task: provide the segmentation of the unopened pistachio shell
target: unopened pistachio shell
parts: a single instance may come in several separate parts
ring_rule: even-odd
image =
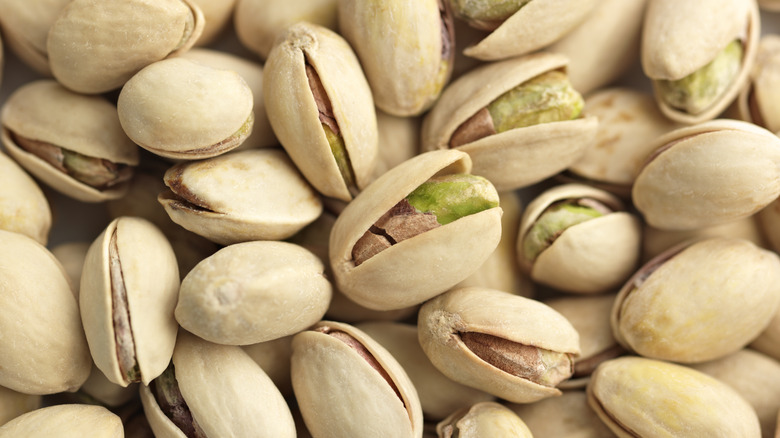
[[[22,415],[0,427],[0,437],[7,438],[19,437],[36,438],[43,438],[55,436],[65,438],[88,437],[101,438],[124,438],[124,433],[121,418],[102,406],[71,404],[60,405],[45,407]]]
[[[587,388],[589,404],[614,433],[621,437],[734,437],[757,438],[761,436],[759,421],[753,408],[736,392],[725,384],[701,372],[679,365],[651,359],[635,357],[624,357],[605,362],[597,368]]]
[[[20,233],[32,238],[43,245],[47,244],[52,221],[51,212],[48,201],[35,181],[4,153],[0,153],[0,206],[0,229]]]
[[[526,404],[519,404],[511,403],[506,405],[521,417],[535,437],[601,438],[611,438],[616,436],[597,416],[593,410],[588,406],[586,391],[572,390],[563,392],[561,396],[547,398],[534,403]]]
[[[3,267],[0,283],[0,330],[4,335],[0,339],[0,349],[5,353],[0,356],[0,385],[21,392],[32,394],[50,394],[65,391],[75,391],[88,377],[90,370],[89,350],[82,326],[77,303],[63,268],[48,250],[30,238],[16,233],[0,230],[0,263]]]
[[[780,132],[780,108],[777,102],[780,91],[780,36],[768,34],[762,37],[759,43],[756,61],[750,73],[749,83],[741,90],[738,100],[740,119],[762,126],[775,133]]]
[[[71,0],[44,0],[33,2],[28,2],[24,0],[6,0],[0,3],[0,25],[3,31],[3,39],[7,46],[24,62],[39,73],[47,75],[51,74],[46,46],[47,36],[50,28],[62,10]]]
[[[496,402],[482,402],[455,412],[436,426],[440,438],[478,438],[482,437],[507,438],[532,438],[533,435],[521,418],[508,408]]]
[[[0,426],[21,415],[34,410],[40,408],[42,399],[40,395],[35,395],[25,394],[0,386]]]
[[[203,31],[204,18],[200,9],[189,0],[129,0],[120,2],[100,0],[72,0],[62,11],[49,31],[46,44],[52,73],[64,86],[81,93],[100,93],[119,88],[138,71],[150,64],[173,54],[185,51],[192,46]]]

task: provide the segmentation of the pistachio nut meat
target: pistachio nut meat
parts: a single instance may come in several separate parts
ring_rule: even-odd
[[[130,217],[122,217],[112,221],[90,247],[87,253],[81,277],[79,300],[82,321],[94,362],[110,381],[123,387],[134,382],[142,382],[146,385],[166,369],[172,355],[178,328],[173,315],[179,288],[179,273],[175,255],[168,241],[159,229],[145,219]]]
[[[265,64],[263,90],[268,116],[275,133],[292,160],[314,187],[323,195],[348,201],[370,181],[378,152],[378,134],[374,104],[370,89],[357,58],[347,42],[336,33],[323,27],[307,23],[298,23],[288,28],[278,39]]]
[[[510,409],[496,402],[482,402],[469,407],[458,410],[437,424],[437,433],[440,438],[477,438],[490,436],[496,438],[532,438],[533,435],[521,418]]]
[[[649,2],[644,22],[641,53],[642,66],[645,73],[653,82],[657,102],[662,112],[668,117],[678,122],[690,124],[713,119],[731,104],[747,80],[756,56],[760,27],[757,5],[755,1],[730,0],[716,0],[703,9],[697,0],[662,0]]]
[[[51,70],[55,78],[66,87],[80,93],[92,94],[106,92],[120,87],[135,74],[147,65],[188,50],[202,33],[205,21],[201,10],[190,0],[130,0],[118,2],[109,0],[73,0],[66,5],[49,30],[46,43]]]
[[[41,408],[22,415],[0,427],[0,437],[5,438],[21,437],[34,438],[43,438],[55,436],[65,438],[74,438],[87,436],[97,438],[124,438],[125,435],[120,417],[102,406],[79,404],[65,404]]]
[[[605,191],[579,184],[566,184],[546,190],[530,203],[524,213],[519,229],[517,244],[518,259],[534,281],[568,292],[581,293],[600,293],[618,287],[635,271],[640,256],[641,228],[639,218],[627,211],[619,199]]]
[[[318,217],[322,211],[322,201],[283,151],[276,149],[261,149],[235,152],[196,162],[179,163],[166,171],[164,180],[170,190],[161,193],[157,199],[174,222],[195,233],[223,245],[252,240],[280,240],[291,236]]]
[[[338,19],[340,32],[354,49],[362,65],[371,88],[376,106],[389,114],[400,116],[420,115],[433,105],[451,76],[454,62],[455,48],[453,19],[447,0],[402,0],[389,3],[382,0],[339,0]]]
[[[780,193],[780,140],[771,132],[750,123],[721,119],[675,130],[656,139],[653,146],[654,151],[647,157],[636,178],[632,190],[632,201],[649,225],[663,230],[686,230],[717,225],[749,216],[757,212],[776,199]]]
[[[562,393],[555,386],[573,375],[575,358],[580,353],[578,333],[562,315],[541,302],[495,290],[475,287],[451,290],[428,301],[421,307],[418,317],[418,334],[420,344],[433,365],[449,378],[465,385],[480,389],[503,399],[518,403],[529,403]]]
[[[0,3],[0,27],[2,27],[4,44],[25,63],[39,73],[49,76],[51,75],[46,44],[48,32],[62,10],[71,0],[44,0],[33,2],[28,2],[24,0],[7,0]]]
[[[486,179],[469,175],[471,161],[466,153],[454,150],[441,150],[419,155],[390,170],[371,184],[346,207],[334,224],[330,239],[329,258],[338,289],[356,303],[375,310],[392,310],[416,305],[447,290],[473,273],[495,249],[500,240],[502,211],[498,204],[498,194]]]
[[[329,321],[321,321],[309,329],[294,336],[292,343],[291,373],[294,392],[306,426],[314,437],[380,436],[409,438],[422,436],[423,416],[417,393],[405,371],[389,352],[361,330],[347,324]]]
[[[758,45],[758,51],[755,63],[751,71],[748,83],[740,92],[738,99],[739,116],[743,120],[762,126],[775,133],[780,132],[780,107],[776,101],[780,96],[780,36],[770,34],[762,37]]]
[[[486,177],[501,191],[512,190],[533,184],[564,170],[576,161],[594,141],[597,130],[597,120],[582,113],[584,101],[579,93],[573,89],[565,74],[567,61],[564,55],[541,53],[493,63],[477,68],[463,75],[447,87],[434,107],[425,117],[422,129],[422,148],[426,151],[441,149],[456,149],[468,153],[473,161],[473,173]]]
[[[643,356],[684,363],[694,363],[715,359],[737,351],[753,340],[766,328],[780,304],[780,256],[741,239],[712,238],[693,243],[680,245],[663,253],[640,268],[620,291],[615,301],[610,318],[613,334],[621,345]]]
[[[38,80],[26,84],[15,90],[4,104],[0,113],[0,122],[3,128],[2,141],[7,151],[23,168],[54,189],[68,196],[84,202],[99,202],[120,197],[126,193],[133,171],[139,160],[138,148],[125,134],[120,125],[115,106],[101,97],[81,95],[68,90],[52,80]]]
[[[587,388],[589,404],[607,426],[619,437],[735,437],[756,438],[761,437],[761,430],[755,411],[739,394],[727,385],[703,373],[684,366],[653,359],[628,356],[607,361],[597,368]]]
[[[233,436],[239,437],[248,436],[263,438],[296,438],[295,424],[289,408],[281,394],[268,376],[240,347],[214,344],[201,339],[185,331],[181,331],[177,339],[171,364],[161,375],[149,384],[141,387],[141,401],[147,418],[156,437],[187,437],[210,438]]]
[[[0,204],[0,229],[15,232],[26,235],[44,245],[47,243],[52,222],[52,215],[49,203],[38,185],[24,170],[5,154],[0,152]]]

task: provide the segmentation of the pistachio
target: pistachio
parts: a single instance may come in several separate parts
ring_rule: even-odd
[[[531,432],[522,420],[510,409],[500,404],[493,402],[482,402],[466,408],[461,409],[453,413],[447,418],[436,425],[439,438],[478,438],[482,437],[507,438],[532,438]]]
[[[172,362],[166,370],[151,383],[150,390],[154,396],[155,400],[164,414],[188,437],[201,438],[206,438],[205,434],[197,422],[193,417],[182,395],[175,374]]]
[[[23,0],[10,0],[0,3],[0,21],[3,31],[3,40],[4,44],[26,64],[39,73],[47,76],[51,75],[46,44],[47,36],[51,27],[63,9],[71,0],[44,0],[31,4]]]
[[[17,417],[41,407],[42,397],[38,395],[25,394],[0,386],[0,426]]]
[[[509,17],[532,0],[492,0],[487,2],[470,0],[450,0],[455,15],[460,18],[468,21],[471,26],[481,29],[488,30],[493,30]]]
[[[528,231],[523,242],[523,255],[530,260],[535,260],[539,254],[550,246],[555,239],[566,229],[577,224],[611,213],[608,207],[595,200],[583,198],[581,199],[569,200],[556,203],[547,208]]]
[[[0,427],[0,437],[5,438],[19,437],[42,438],[55,436],[65,438],[72,438],[88,436],[96,438],[124,438],[124,433],[121,418],[102,406],[74,404],[65,404],[41,408],[22,415]]]
[[[52,222],[52,215],[49,203],[38,185],[26,172],[4,153],[0,153],[0,206],[0,229],[20,233],[32,238],[43,245],[47,243]]]
[[[535,437],[566,437],[589,438],[612,438],[616,437],[588,405],[587,396],[584,390],[568,390],[558,397],[552,397],[529,404],[520,404],[510,403],[506,406],[514,411],[523,420]]]
[[[202,47],[210,44],[222,34],[225,29],[233,20],[233,13],[238,0],[192,0],[192,3],[196,5],[202,12],[204,19],[204,24],[202,33],[195,42],[196,46]]]

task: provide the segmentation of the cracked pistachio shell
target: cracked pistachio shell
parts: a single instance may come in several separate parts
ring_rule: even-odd
[[[622,438],[635,437],[734,437],[757,438],[761,436],[759,421],[753,408],[736,392],[725,384],[703,373],[684,366],[651,359],[636,357],[624,357],[605,362],[597,368],[587,388],[589,404],[617,436]]]
[[[378,152],[378,135],[376,117],[371,92],[358,60],[348,43],[340,36],[324,27],[307,23],[298,23],[288,28],[278,39],[265,64],[263,92],[269,119],[280,142],[302,173],[321,194],[347,201],[352,200],[351,190],[364,188],[370,181]],[[346,153],[345,163],[338,162],[323,126],[325,117],[334,119]],[[306,68],[308,64],[316,73],[332,109],[332,115],[326,115],[318,108],[321,104],[316,100]],[[340,169],[343,165],[347,167],[353,181],[348,181]]]
[[[85,260],[81,279],[79,300],[82,320],[94,362],[111,382],[124,386],[135,381],[141,381],[146,385],[164,371],[170,360],[174,346],[178,327],[173,315],[179,288],[178,266],[171,246],[160,230],[147,220],[133,217],[122,217],[112,221],[90,247]],[[131,349],[129,353],[136,370],[128,369],[122,363],[123,349]],[[131,337],[132,343],[126,341]]]
[[[760,31],[760,23],[756,1],[718,0],[708,2],[706,9],[696,0],[655,0],[649,2],[644,22],[641,53],[641,61],[644,72],[653,82],[657,102],[662,112],[671,119],[682,123],[691,124],[713,119],[730,105],[747,81],[755,59]],[[735,78],[712,104],[697,114],[692,114],[671,106],[662,99],[657,80],[679,80],[697,71],[709,63],[730,43],[739,38],[743,47],[742,61]]]
[[[324,275],[324,267],[322,261],[307,249],[291,243],[268,241],[256,241],[235,244],[224,248],[199,263],[182,281],[175,313],[176,319],[183,328],[202,338],[215,343],[230,345],[246,345],[267,341],[294,334],[305,329],[320,320],[327,310],[332,293],[330,284]]]
[[[686,230],[717,225],[752,215],[776,199],[780,193],[780,139],[769,131],[749,123],[732,120],[715,120],[694,126],[678,129],[660,137],[654,143],[654,152],[649,155],[635,180],[632,190],[632,197],[634,204],[649,225],[664,230]]]
[[[191,0],[128,0],[122,1],[90,0],[72,0],[62,11],[49,30],[46,45],[52,72],[55,78],[66,87],[75,91],[89,94],[106,92],[120,87],[142,68],[157,61],[188,50],[202,33],[204,22],[203,14]]]
[[[124,196],[128,188],[127,182],[121,182],[102,190],[87,184],[60,170],[18,145],[16,136],[49,144],[87,157],[100,159],[119,164],[134,167],[139,162],[138,149],[122,130],[116,111],[116,107],[102,97],[81,95],[68,90],[52,80],[39,80],[24,85],[13,92],[3,106],[0,115],[3,127],[2,140],[7,152],[24,168],[47,185],[68,196],[84,202],[99,202]]]
[[[547,398],[531,404],[520,404],[510,403],[506,405],[522,418],[535,437],[599,438],[611,438],[616,437],[588,405],[587,396],[584,390],[563,391],[561,396]]]
[[[180,331],[172,359],[179,390],[194,420],[209,438],[224,437],[290,438],[296,437],[294,422],[289,408],[282,395],[265,372],[240,347],[214,344],[201,339],[185,331]],[[151,386],[141,386],[141,400],[147,417],[156,438],[185,438],[184,434],[161,409],[152,392],[157,382],[153,381]]]
[[[292,344],[291,374],[294,392],[308,430],[316,437],[364,437],[375,436],[412,438],[422,436],[423,415],[416,390],[403,368],[388,351],[364,332],[348,324],[328,321],[321,321],[310,329],[294,336]]]
[[[508,18],[489,34],[479,42],[464,49],[463,53],[468,56],[486,61],[495,61],[529,53],[547,46],[560,39],[579,25],[595,7],[598,2],[594,0],[532,0]]]
[[[533,200],[524,211],[517,242],[517,253],[522,266],[529,272],[532,279],[538,282],[564,291],[578,293],[600,293],[619,287],[635,270],[640,257],[641,235],[641,224],[636,216],[626,211],[619,199],[605,191],[579,184],[567,184],[549,189]],[[548,208],[560,203],[579,199],[594,200],[612,211],[560,230],[544,249],[532,260],[526,256],[524,249],[529,236]]]
[[[442,0],[400,0],[389,2],[382,0],[340,0],[338,10],[340,31],[358,55],[371,88],[376,106],[387,113],[399,116],[419,115],[433,105],[451,75],[455,55],[453,25],[447,2]]]
[[[172,220],[187,229],[217,243],[225,245],[251,240],[279,240],[289,237],[317,218],[322,213],[322,203],[316,193],[307,183],[284,152],[277,149],[263,149],[236,152],[197,162],[181,163],[167,170],[164,183],[172,190],[160,194],[158,199]]]
[[[46,45],[46,41],[49,30],[62,10],[71,0],[41,0],[33,2],[22,0],[3,0],[0,4],[0,22],[3,32],[3,40],[12,51],[29,66],[41,74],[51,75]]]
[[[65,438],[78,438],[87,436],[95,438],[124,438],[122,419],[103,406],[76,404],[65,404],[41,408],[22,415],[0,427],[0,438],[13,438],[17,437],[36,438],[58,437]]]
[[[173,58],[156,62],[144,68],[125,83],[118,98],[117,109],[122,127],[129,137],[140,146],[153,153],[168,158],[193,160],[213,157],[236,148],[251,134],[254,120],[252,91],[237,72],[217,69],[182,58]]]
[[[452,380],[477,388],[509,401],[520,403],[529,403],[562,393],[554,385],[538,383],[529,379],[539,380],[559,370],[562,378],[567,372],[570,376],[573,358],[580,353],[578,332],[562,315],[540,302],[500,291],[474,287],[451,290],[427,302],[422,306],[418,318],[418,334],[420,344],[433,365]],[[478,355],[463,339],[466,332],[499,339],[488,345],[482,345],[484,355]],[[497,366],[503,358],[511,367],[533,375],[527,378],[505,371]],[[536,352],[546,354],[557,357],[551,367],[545,356],[537,357]],[[525,364],[514,362],[520,356],[529,362]]]
[[[0,386],[0,426],[8,422],[21,415],[34,410],[40,408],[42,397],[38,395],[25,394]]]
[[[508,408],[496,402],[482,402],[466,408],[459,410],[437,424],[438,436],[442,438],[478,438],[482,437],[505,438],[532,438],[533,435],[521,418]]]
[[[0,280],[0,333],[4,334],[0,339],[0,385],[13,390],[29,394],[51,394],[64,391],[76,391],[89,375],[91,361],[79,314],[78,306],[63,268],[56,259],[47,249],[30,238],[16,233],[0,230],[0,265],[4,266]]]
[[[204,19],[204,24],[202,32],[195,42],[195,46],[203,46],[211,44],[219,37],[232,21],[234,9],[238,0],[190,0],[202,12]]]
[[[431,151],[417,156],[390,170],[371,184],[346,207],[334,224],[329,244],[329,258],[337,286],[348,298],[363,306],[378,310],[393,310],[418,304],[449,289],[476,271],[495,249],[500,240],[502,209],[496,207],[465,216],[453,222],[428,231],[393,245],[355,267],[352,250],[358,240],[384,214],[422,184],[435,175],[470,173],[471,161],[466,153],[454,150]]]
[[[595,117],[584,116],[573,120],[544,123],[513,129],[487,136],[454,148],[469,154],[473,163],[472,173],[488,178],[500,192],[512,190],[533,184],[564,170],[576,161],[594,141],[597,131],[598,123]],[[434,107],[425,117],[422,129],[422,147],[424,151],[449,148],[450,140],[457,128],[481,109],[509,90],[541,74],[556,70],[565,71],[567,60],[563,55],[540,53],[482,66],[463,75],[447,87]]]
[[[780,132],[780,106],[777,102],[780,97],[780,36],[770,34],[762,37],[759,43],[757,56],[751,72],[748,85],[741,89],[738,99],[738,105],[739,115],[741,119],[766,128],[770,131],[776,133]]]
[[[0,229],[15,232],[26,235],[44,246],[47,242],[52,221],[52,215],[49,203],[38,185],[26,172],[4,153],[0,153],[0,205]]]
[[[742,348],[758,336],[767,326],[780,305],[780,256],[741,239],[711,238],[682,247],[678,246],[660,255],[643,266],[620,291],[612,309],[611,322],[613,333],[619,343],[643,356],[685,363],[695,363],[719,358]]]

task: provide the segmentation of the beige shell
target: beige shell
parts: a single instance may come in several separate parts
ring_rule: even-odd
[[[203,46],[211,44],[222,34],[232,21],[235,6],[238,0],[191,0],[193,4],[201,10],[204,18],[204,25],[202,33],[195,42],[195,46]]]
[[[491,181],[499,191],[512,190],[533,184],[564,170],[576,161],[594,141],[597,130],[597,118],[588,116],[574,120],[546,123],[515,129],[488,136],[454,149],[469,153],[473,163],[472,173],[485,177]],[[512,88],[545,72],[565,68],[568,61],[563,55],[540,53],[490,64],[478,68],[462,76],[448,86],[435,106],[424,119],[422,131],[422,147],[424,151],[449,148],[450,138],[457,128],[478,111]]]
[[[760,228],[764,235],[770,248],[780,253],[780,199],[777,200],[773,201],[766,207],[756,214],[755,218],[756,218]]]
[[[32,239],[21,234],[0,230],[0,264],[3,268],[0,280],[0,332],[6,334],[0,338],[0,349],[4,352],[0,357],[0,385],[21,392],[31,394],[51,394],[64,391],[75,391],[88,378],[91,361],[79,314],[78,304],[75,299],[63,268],[50,252]]]
[[[752,215],[776,199],[780,193],[780,139],[769,131],[748,123],[732,120],[715,120],[694,126],[673,131],[657,139],[654,143],[655,152],[649,156],[636,178],[632,191],[633,202],[648,224],[659,229],[674,230],[684,230],[716,225]]]
[[[0,386],[0,426],[17,417],[28,412],[32,411],[41,407],[42,396],[38,395],[25,394]]]
[[[440,437],[447,438],[479,438],[483,437],[504,438],[533,438],[532,434],[525,423],[510,409],[496,402],[482,402],[456,412],[437,424],[437,431]]]
[[[46,45],[46,41],[49,30],[62,10],[71,0],[40,0],[33,2],[22,0],[5,0],[0,3],[0,25],[2,26],[4,43],[25,63],[39,73],[47,76],[51,76]]]
[[[755,60],[760,32],[760,20],[756,2],[739,0],[716,0],[708,2],[706,9],[698,0],[657,0],[648,3],[643,30],[641,54],[642,66],[645,73],[654,83],[657,103],[664,114],[671,119],[686,124],[698,123],[715,118],[730,105],[746,82]],[[710,62],[730,42],[738,38],[742,40],[744,49],[743,60],[738,75],[718,100],[699,114],[690,114],[670,106],[661,98],[655,81],[680,79],[696,71]]]
[[[499,60],[529,53],[545,47],[558,40],[579,25],[594,8],[598,2],[594,0],[534,0],[529,2],[478,43],[464,49],[463,53],[468,56],[487,61]]]
[[[776,312],[765,329],[761,333],[761,334],[752,341],[749,347],[772,357],[776,360],[780,361],[780,312]]]
[[[49,30],[46,46],[53,75],[64,86],[81,93],[100,93],[119,88],[138,71],[152,63],[187,50],[191,47],[203,31],[204,19],[202,12],[191,0],[128,0],[117,2],[96,2],[92,0],[72,0],[62,11]]]
[[[52,222],[52,216],[50,207],[46,198],[36,182],[11,159],[0,151],[0,229],[20,233],[32,238],[42,245],[47,243]]]
[[[180,331],[173,356],[173,362],[178,387],[193,417],[208,437],[249,436],[260,438],[295,438],[296,434],[292,416],[285,400],[266,373],[239,347],[212,344],[184,331]],[[163,413],[148,386],[141,386],[141,399],[147,417],[156,437],[165,438],[171,437],[182,438],[186,437],[171,420]]]
[[[562,394],[556,387],[542,385],[504,371],[483,360],[467,347],[461,339],[460,332],[475,332],[491,335],[517,343],[556,352],[578,356],[580,351],[578,333],[562,315],[540,302],[496,290],[481,288],[463,288],[451,290],[427,302],[422,306],[418,318],[418,334],[420,344],[433,365],[448,377],[463,384],[483,390],[506,400],[518,403],[527,403]]]
[[[532,201],[524,211],[518,234],[517,247],[518,258],[533,280],[564,291],[578,293],[600,293],[619,287],[635,270],[640,257],[641,237],[641,224],[636,216],[626,211],[619,199],[604,191],[580,184],[568,184],[548,189]],[[580,198],[593,199],[609,207],[612,212],[566,228],[533,260],[526,259],[523,249],[526,236],[543,213],[552,205],[560,202]]]
[[[286,336],[276,339],[260,343],[244,346],[242,348],[263,370],[271,379],[285,398],[289,398],[293,396],[290,368],[290,360],[292,353],[292,336]]]
[[[297,0],[293,2],[286,0],[237,0],[234,16],[234,22],[236,34],[240,42],[246,47],[257,54],[263,59],[267,58],[278,35],[289,26],[299,22],[307,22],[319,25],[335,31],[337,26],[337,0]]]
[[[236,148],[251,133],[254,119],[252,91],[237,72],[216,69],[181,58],[172,58],[149,65],[132,77],[123,87],[117,102],[117,109],[122,127],[129,137],[140,146],[160,156],[179,159],[200,159],[213,157]]]
[[[651,359],[635,357],[624,357],[605,362],[595,371],[587,389],[589,404],[617,436],[622,438],[639,437],[732,437],[761,438],[759,422],[754,410],[739,394],[725,384],[701,372],[679,365]]]
[[[124,438],[122,421],[118,416],[102,406],[92,405],[67,404],[45,407],[22,415],[0,427],[0,438],[14,438],[18,437],[35,438],[59,437],[64,438],[79,438],[87,436],[94,438]]]
[[[442,21],[451,20],[446,1],[430,0],[397,0],[389,3],[384,0],[339,0],[338,15],[340,32],[351,45],[359,57],[372,91],[376,106],[387,113],[399,116],[419,115],[433,105],[450,77],[455,50],[452,45],[443,47],[443,35],[452,29],[443,30]]]
[[[447,290],[470,275],[488,258],[500,241],[502,209],[497,207],[463,217],[451,223],[423,233],[394,245],[356,266],[352,258],[352,250],[359,238],[384,214],[402,199],[434,175],[469,173],[472,164],[466,153],[454,150],[441,150],[418,155],[387,172],[369,186],[346,207],[335,223],[330,237],[329,258],[338,289],[352,300],[363,306],[378,310],[389,310],[407,307],[420,303]]]
[[[777,102],[780,97],[780,36],[770,34],[762,37],[758,45],[756,60],[751,72],[748,85],[742,88],[737,101],[740,119],[762,126],[775,133],[780,132],[780,107]]]
[[[519,404],[509,403],[507,406],[520,416],[529,428],[535,437],[599,438],[611,438],[616,437],[588,405],[585,391],[572,390],[563,392],[561,396],[547,398],[531,404]]]
[[[361,437],[378,436],[411,438],[422,436],[423,415],[416,390],[404,370],[388,351],[363,332],[347,324],[328,321],[322,321],[306,331],[299,333],[293,337],[291,367],[293,389],[307,427],[314,437]],[[366,351],[361,354],[345,342],[331,335],[316,331],[321,328],[344,333]],[[382,375],[362,356],[367,353],[386,374]]]
[[[262,149],[237,152],[201,161],[176,165],[166,173],[165,182],[178,195],[185,197],[186,201],[171,193],[161,193],[158,199],[174,222],[195,233],[221,244],[228,244],[251,240],[279,240],[289,237],[319,216],[322,211],[322,204],[316,193],[303,178],[283,151],[275,149]]]
[[[292,160],[314,187],[324,195],[347,201],[351,200],[350,188],[340,172],[324,131],[316,102],[307,77],[306,65],[311,65],[319,77],[332,107],[333,115],[340,131],[357,188],[363,189],[370,180],[378,151],[378,137],[374,107],[371,92],[357,58],[346,41],[337,34],[323,27],[306,23],[298,23],[288,28],[280,37],[269,55],[264,68],[265,76],[263,90],[268,116],[274,131]]]
[[[620,344],[643,356],[685,363],[695,363],[719,358],[742,348],[758,336],[767,326],[780,305],[780,258],[775,253],[761,249],[749,242],[739,239],[711,238],[681,248],[676,247],[650,261],[633,276],[620,291],[612,309],[611,322],[613,334]]]
[[[85,155],[131,166],[137,165],[139,160],[137,147],[124,133],[119,123],[114,105],[99,96],[86,96],[71,92],[52,80],[38,80],[24,85],[13,92],[3,106],[0,116],[3,125],[2,140],[8,153],[24,168],[49,186],[66,195],[84,202],[98,202],[121,197],[127,190],[127,183],[120,183],[104,190],[100,190],[77,180],[52,166],[37,156],[26,151],[16,144],[11,133],[30,139],[44,142]]]
[[[134,358],[137,365],[140,380],[146,385],[164,371],[170,360],[176,339],[177,327],[173,314],[179,287],[178,265],[173,251],[164,235],[152,223],[140,218],[122,217],[112,221],[90,247],[85,260],[82,274],[79,301],[82,320],[94,362],[110,381],[125,387],[131,382],[121,369],[118,352],[120,335],[116,320],[119,306],[126,306],[130,325],[123,330],[130,330],[134,345]],[[114,277],[111,248],[115,244],[126,296],[124,305],[119,303],[113,295],[119,291],[113,290]]]
[[[208,341],[229,345],[246,345],[267,341],[294,334],[305,329],[320,320],[327,310],[332,293],[330,284],[323,274],[324,268],[322,261],[313,254],[300,246],[285,242],[258,241],[240,243],[223,248],[197,265],[182,281],[175,313],[176,319],[183,328]]]

